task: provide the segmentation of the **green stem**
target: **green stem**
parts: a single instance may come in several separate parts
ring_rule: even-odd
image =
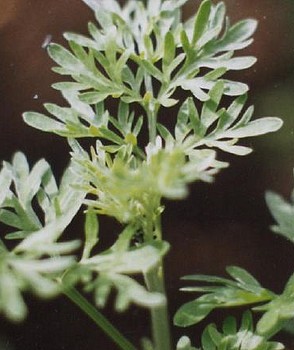
[[[91,318],[114,342],[118,345],[120,349],[125,350],[136,350],[136,348],[116,329],[101,313],[80,294],[75,288],[71,287],[67,287],[63,289],[63,294],[65,295],[75,304]]]
[[[151,311],[152,330],[153,340],[155,350],[172,350],[171,341],[169,319],[167,306],[167,302],[165,304],[159,307],[153,308]],[[145,274],[145,280],[148,288],[150,292],[159,292],[165,295],[165,291],[163,274],[163,270],[162,263]]]
[[[147,113],[148,122],[149,136],[149,142],[153,143],[154,144],[156,139],[157,131],[156,133],[157,127],[157,110],[154,106],[154,108],[152,111],[149,107],[146,111]]]

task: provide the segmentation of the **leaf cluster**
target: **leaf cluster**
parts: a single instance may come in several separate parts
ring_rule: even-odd
[[[108,249],[97,254],[91,255],[91,251],[99,241],[99,230],[97,224],[97,215],[93,212],[88,212],[85,229],[86,234],[84,252],[81,260],[78,264],[68,271],[64,278],[64,284],[71,284],[79,282],[84,285],[85,292],[91,292],[94,296],[95,303],[99,308],[104,307],[112,290],[116,290],[116,296],[114,306],[117,311],[124,311],[129,307],[130,303],[149,308],[159,307],[166,303],[165,297],[160,293],[149,291],[132,276],[140,274],[144,276],[158,264],[167,252],[169,247],[168,243],[161,241],[150,244],[138,245],[133,245],[133,239],[136,234],[136,227],[129,225],[121,232],[116,242]],[[91,220],[88,216],[92,216]]]
[[[39,160],[30,171],[26,157],[21,153],[16,153],[11,163],[4,162],[0,175],[0,181],[2,188],[0,202],[0,220],[5,226],[13,228],[13,231],[6,234],[5,238],[19,241],[10,251],[1,240],[0,259],[0,310],[9,318],[14,321],[22,320],[26,316],[27,309],[21,293],[29,290],[42,297],[51,297],[61,291],[57,278],[65,270],[74,264],[75,260],[71,254],[80,245],[79,241],[58,242],[61,234],[68,225],[80,207],[84,196],[84,192],[69,191],[70,182],[75,178],[72,167],[68,168],[62,179],[60,186],[58,187],[49,165],[45,160]],[[81,182],[76,177],[75,182]]]
[[[250,312],[244,312],[239,330],[237,327],[237,323],[235,317],[230,317],[226,318],[223,324],[222,331],[219,331],[215,325],[213,324],[208,325],[203,332],[201,341],[202,345],[199,350],[281,350],[285,347],[279,342],[270,341],[266,338],[261,336],[254,331],[252,316]],[[198,350],[192,346],[188,337],[184,336],[179,341],[177,345],[177,350]]]
[[[271,117],[252,120],[253,107],[245,108],[248,85],[223,78],[227,71],[247,69],[254,64],[256,58],[249,56],[234,57],[235,52],[250,45],[257,22],[249,18],[230,26],[223,1],[216,5],[210,0],[202,1],[196,14],[186,21],[181,19],[181,8],[188,0],[151,0],[146,2],[130,0],[122,7],[116,0],[82,0],[95,11],[96,23],[88,23],[89,36],[72,33],[65,33],[69,48],[54,43],[49,45],[48,52],[57,65],[53,71],[72,78],[52,85],[60,91],[69,106],[65,107],[50,103],[43,105],[50,116],[30,111],[24,114],[24,121],[32,127],[67,138],[71,149],[71,162],[58,186],[48,163],[41,159],[31,170],[24,155],[17,153],[11,164],[5,162],[0,174],[0,221],[13,229],[5,237],[17,241],[11,252],[3,244],[0,248],[0,309],[10,318],[16,320],[24,318],[26,310],[21,293],[29,289],[40,295],[50,296],[58,292],[61,286],[76,284],[93,293],[96,305],[101,308],[107,303],[110,294],[115,290],[114,306],[117,311],[124,311],[132,303],[152,309],[166,307],[166,297],[160,290],[150,290],[148,275],[159,270],[170,245],[162,239],[160,220],[163,210],[162,199],[183,199],[188,193],[188,185],[196,180],[211,182],[217,172],[229,164],[217,160],[217,150],[245,156],[253,150],[237,144],[239,139],[261,135],[278,130],[283,123],[277,118]],[[200,297],[182,306],[174,317],[175,324],[181,326],[191,325],[200,321],[216,308],[243,305],[261,305],[254,309],[265,312],[254,332],[250,315],[245,313],[239,331],[232,317],[225,321],[222,333],[213,324],[207,327],[202,338],[202,350],[278,350],[283,348],[279,343],[269,342],[267,338],[281,328],[293,309],[293,283],[291,278],[282,295],[277,295],[262,287],[251,274],[238,267],[229,267],[227,271],[232,279],[200,275],[188,276],[184,279],[209,284],[195,287],[185,287],[184,291],[204,293]],[[81,258],[76,263],[71,254],[79,245],[78,241],[60,242],[60,238],[83,203],[85,207],[85,224]],[[116,219],[123,227],[116,241],[107,250],[99,251],[100,234],[99,215],[107,215]],[[275,213],[279,226],[275,229],[290,238],[289,206],[273,195],[269,201],[280,208]],[[161,107],[165,110],[179,103],[173,131],[166,127],[160,119]],[[119,99],[115,116],[107,110],[104,103],[108,99]],[[188,338],[182,337],[176,349],[194,350]],[[191,96],[181,104],[176,98],[177,89],[188,91]],[[83,138],[94,138],[95,144],[87,151],[83,145]],[[140,136],[144,127],[149,133],[148,143],[141,145]],[[222,107],[224,94],[232,100],[227,107]],[[135,102],[140,107],[141,113],[132,107]],[[142,275],[145,283],[141,282],[137,275]]]

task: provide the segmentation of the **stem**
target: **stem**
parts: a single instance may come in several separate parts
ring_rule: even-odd
[[[167,302],[165,304],[159,307],[151,309],[152,333],[155,350],[171,350],[171,341],[169,319],[167,307]],[[146,273],[144,277],[148,288],[150,292],[159,292],[165,295],[165,291],[163,273],[163,268],[162,263],[151,270]]]
[[[157,132],[156,134],[157,124],[157,111],[155,107],[154,108],[152,111],[149,107],[146,111],[147,113],[148,122],[149,136],[149,142],[150,142],[154,144],[155,143]]]
[[[67,287],[63,289],[63,294],[65,295],[75,304],[91,318],[102,330],[105,333],[118,345],[120,349],[125,350],[136,350],[136,348],[116,329],[101,313],[80,294],[75,288],[71,287]]]

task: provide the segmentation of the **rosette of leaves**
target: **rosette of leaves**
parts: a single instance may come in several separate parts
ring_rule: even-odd
[[[14,230],[5,235],[5,239],[16,240],[16,242],[10,250],[1,239],[0,256],[0,310],[9,318],[14,321],[22,320],[28,312],[21,292],[30,291],[42,297],[51,297],[57,294],[61,289],[57,278],[76,262],[71,253],[80,246],[78,241],[69,241],[63,242],[57,241],[80,207],[84,196],[84,192],[68,191],[72,180],[79,182],[75,177],[71,165],[66,171],[58,188],[48,163],[44,160],[38,161],[30,171],[26,157],[21,153],[16,153],[11,163],[4,162],[0,175],[1,190],[0,205],[0,222]]]
[[[270,341],[266,338],[257,334],[254,330],[252,316],[250,312],[244,312],[239,330],[237,327],[237,323],[234,317],[227,317],[223,323],[222,332],[217,329],[216,325],[212,324],[208,325],[203,332],[201,341],[202,345],[199,349],[192,346],[189,338],[185,336],[180,339],[177,345],[177,350],[250,350],[281,350],[285,348],[282,343]]]

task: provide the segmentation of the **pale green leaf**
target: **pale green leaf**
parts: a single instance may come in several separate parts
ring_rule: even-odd
[[[59,122],[40,113],[34,112],[25,112],[23,115],[24,120],[28,125],[45,132],[54,132],[58,133],[60,132],[62,133],[67,131],[67,129],[64,124]]]
[[[68,70],[73,74],[80,74],[84,72],[85,68],[85,66],[71,53],[60,45],[58,44],[53,44],[53,43],[48,46],[48,52],[51,58],[58,64],[63,68],[67,69]]]
[[[223,133],[223,137],[233,138],[250,137],[261,135],[279,130],[283,124],[283,123],[280,118],[272,117],[267,117],[259,119],[253,121],[242,127],[236,128],[234,128]]]

